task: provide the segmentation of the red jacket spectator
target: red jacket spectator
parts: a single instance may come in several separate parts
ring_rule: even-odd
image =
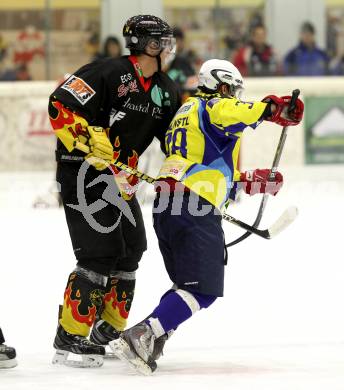
[[[277,67],[275,57],[271,46],[266,43],[266,32],[265,27],[261,25],[258,25],[252,28],[251,39],[248,45],[239,49],[233,59],[233,63],[239,70],[243,76],[270,76],[276,74]]]

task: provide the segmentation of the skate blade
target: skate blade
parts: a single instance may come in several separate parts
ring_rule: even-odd
[[[109,344],[114,353],[120,360],[124,362],[132,368],[137,372],[146,376],[152,375],[153,371],[149,365],[142,359],[138,356],[132,352],[128,344],[124,339],[120,338],[120,339],[112,341]]]
[[[104,359],[111,360],[117,360],[119,359],[115,353],[114,353],[109,345],[104,346],[105,348],[105,354]],[[116,339],[115,341],[117,341]]]
[[[68,356],[71,353],[67,351],[57,350],[53,358],[52,363],[57,364],[64,365],[68,367],[83,368],[94,368],[101,367],[104,361],[103,356],[99,355],[83,355],[71,354],[77,357],[82,360],[68,360]]]
[[[0,369],[6,369],[16,367],[18,363],[17,363],[16,359],[10,359],[8,360],[4,360],[0,361]]]
[[[106,352],[105,357],[104,355],[104,359],[109,360],[118,360],[119,358],[112,352]]]

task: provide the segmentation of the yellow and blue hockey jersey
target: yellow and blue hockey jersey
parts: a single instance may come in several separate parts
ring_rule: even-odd
[[[234,97],[228,98],[223,98],[218,95],[208,95],[200,94],[188,99],[177,112],[170,125],[165,137],[167,156],[158,175],[158,179],[169,178],[174,178],[220,209],[221,209],[229,198],[234,182],[240,180],[240,173],[237,167],[241,136],[244,129],[248,126],[256,128],[266,107],[266,103],[260,102],[244,102]]]

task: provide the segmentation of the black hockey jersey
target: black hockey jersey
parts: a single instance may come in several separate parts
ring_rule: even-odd
[[[118,59],[103,59],[86,65],[82,67],[72,75],[54,91],[50,98],[50,109],[52,101],[56,100],[60,102],[67,108],[86,119],[89,125],[101,126],[109,129],[109,137],[119,160],[126,164],[135,165],[135,161],[128,161],[128,159],[138,159],[156,136],[163,145],[165,133],[173,117],[181,103],[177,88],[172,80],[164,72],[157,72],[149,79],[144,79],[140,73],[140,69],[135,56],[124,56]],[[58,153],[69,154],[63,143],[58,140]],[[79,151],[72,151],[70,154],[80,155]]]

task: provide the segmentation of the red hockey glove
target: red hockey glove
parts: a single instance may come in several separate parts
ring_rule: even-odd
[[[276,195],[282,187],[283,183],[283,176],[280,172],[276,172],[274,181],[267,181],[270,173],[270,169],[256,169],[251,171],[242,172],[240,176],[240,181],[242,182],[243,188],[246,193],[250,195],[254,195],[258,193],[268,193],[272,195]]]
[[[271,104],[271,116],[264,119],[269,121],[274,122],[282,126],[291,126],[298,125],[301,121],[303,116],[304,106],[303,102],[299,99],[296,100],[295,107],[290,113],[288,112],[291,96],[286,96],[278,97],[274,95],[270,95],[266,97],[261,101]]]

